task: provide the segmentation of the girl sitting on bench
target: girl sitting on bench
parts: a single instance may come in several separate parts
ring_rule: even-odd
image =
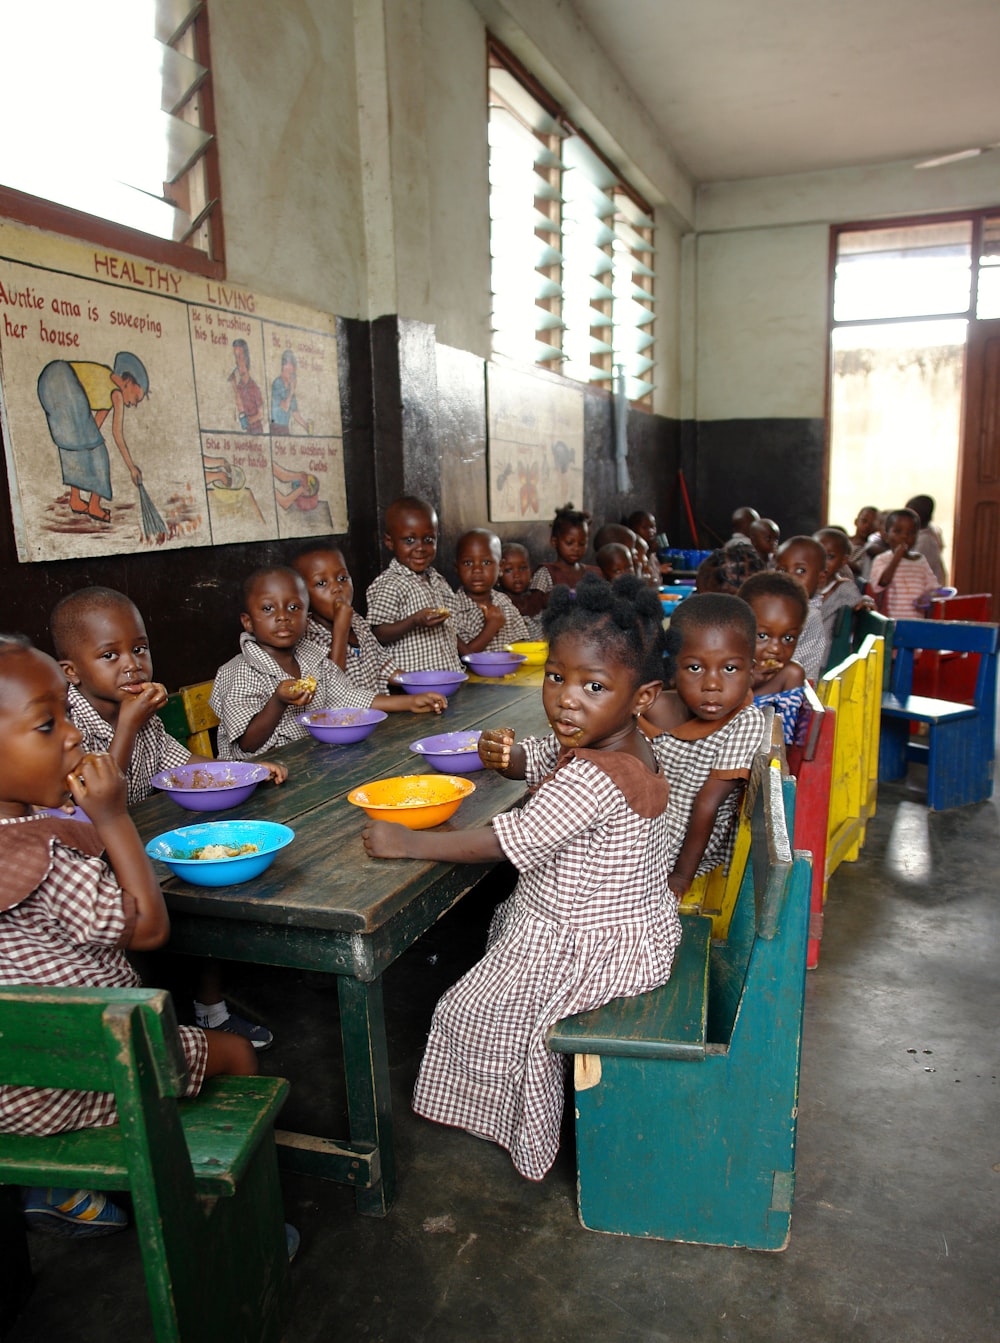
[[[666,982],[681,934],[675,901],[668,888],[667,785],[637,721],[660,691],[666,666],[658,596],[632,575],[613,583],[584,575],[573,599],[567,587],[554,587],[543,622],[550,643],[542,697],[552,736],[515,743],[513,729],[484,731],[478,748],[483,764],[513,778],[526,778],[533,790],[525,807],[494,817],[491,826],[447,833],[410,830],[396,823],[370,822],[363,834],[370,855],[487,863],[509,858],[520,871],[515,892],[494,914],[484,958],[442,997],[436,1008],[412,1103],[417,1114],[464,1129],[506,1148],[520,1174],[537,1181],[547,1173],[557,1153],[563,1104],[564,1062],[546,1047],[546,1030],[562,1017],[602,1005],[614,997],[643,993]]]

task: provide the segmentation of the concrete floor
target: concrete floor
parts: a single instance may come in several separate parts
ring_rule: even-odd
[[[299,1177],[284,1178],[286,1214],[302,1231],[302,1249],[293,1270],[295,1302],[287,1343],[353,1338],[392,1343],[492,1340],[562,1343],[599,1339],[610,1343],[768,1340],[772,1343],[983,1343],[1000,1337],[998,1233],[1000,1197],[998,900],[996,866],[1000,843],[1000,806],[995,802],[941,814],[928,814],[917,766],[906,785],[884,785],[861,861],[841,867],[831,883],[820,967],[808,975],[795,1200],[789,1249],[771,1254],[610,1237],[583,1231],[576,1219],[571,1125],[554,1169],[541,1185],[523,1181],[500,1149],[414,1118],[407,1102],[436,996],[478,955],[492,902],[483,896],[465,901],[385,976],[400,1173],[399,1201],[385,1220],[360,1218],[349,1190]],[[151,1334],[134,1232],[83,1244],[32,1237],[37,1283],[33,1298],[9,1336],[11,1343],[72,1339],[74,1343],[146,1343]],[[337,1013],[336,994],[291,972],[233,967],[229,985],[274,1028],[278,1043],[264,1059],[266,1071],[286,1074],[294,1085],[284,1125],[315,1125],[317,1108],[340,1103],[339,1066],[317,1079],[312,1031]]]

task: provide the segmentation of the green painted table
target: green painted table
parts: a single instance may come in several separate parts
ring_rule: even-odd
[[[360,838],[366,815],[345,800],[349,789],[377,778],[432,771],[407,749],[411,741],[438,732],[512,725],[520,736],[547,731],[537,685],[466,684],[455,694],[442,717],[391,714],[367,741],[344,747],[323,745],[308,738],[276,753],[289,769],[289,780],[279,787],[260,785],[247,803],[232,812],[188,813],[160,794],[137,806],[133,816],[144,841],[178,825],[234,815],[267,819],[291,825],[297,836],[260,878],[241,886],[199,889],[173,877],[162,883],[171,916],[171,951],[332,973],[337,976],[350,1135],[349,1141],[279,1131],[279,1157],[283,1167],[356,1186],[358,1211],[383,1216],[394,1201],[396,1182],[388,1062],[381,979],[382,972],[478,881],[485,869],[475,865],[368,859]],[[525,785],[482,770],[470,776],[477,789],[463,804],[447,828],[481,825],[521,801]]]

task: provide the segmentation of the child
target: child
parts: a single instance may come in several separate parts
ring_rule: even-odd
[[[749,533],[750,541],[764,562],[764,567],[770,569],[774,568],[774,556],[780,541],[780,530],[777,525],[772,519],[760,518],[750,524]]]
[[[501,545],[498,535],[484,528],[474,528],[459,537],[456,548],[456,564],[460,585],[453,602],[455,632],[461,654],[502,650],[511,642],[528,640],[529,632],[525,620],[507,595],[496,589],[501,559]]]
[[[786,746],[794,743],[804,696],[805,673],[801,665],[793,659],[798,639],[808,617],[809,602],[803,585],[789,574],[774,570],[751,576],[741,587],[739,595],[753,610],[757,628],[755,665],[752,680],[755,704],[762,708],[771,705],[780,719]]]
[[[123,593],[105,587],[90,587],[70,594],[55,605],[50,617],[50,631],[58,661],[69,684],[68,700],[71,717],[82,735],[86,752],[107,752],[125,776],[128,806],[136,805],[150,795],[154,773],[200,759],[167,733],[155,711],[168,700],[165,686],[154,682],[149,642],[140,612]],[[196,1024],[243,1035],[258,1049],[269,1048],[273,1041],[271,1030],[231,1011],[222,993],[215,962],[201,962],[194,1006]],[[281,765],[263,762],[275,783],[283,783],[288,771]]]
[[[412,831],[397,824],[369,823],[364,832],[365,847],[372,856],[471,861],[510,859],[520,871],[516,890],[493,917],[485,957],[438,1002],[414,1094],[414,1110],[428,1118],[472,1131],[505,1147],[519,1172],[537,1181],[549,1170],[558,1149],[564,1066],[545,1046],[546,1028],[567,1014],[601,1005],[616,996],[640,994],[666,981],[681,932],[674,899],[667,888],[667,786],[636,720],[661,688],[664,666],[659,601],[632,577],[610,586],[597,579],[583,580],[573,601],[565,586],[553,589],[545,623],[549,644],[542,698],[553,736],[514,743],[512,729],[487,729],[479,740],[482,763],[511,777],[527,779],[533,790],[525,806],[493,818],[492,826],[448,832]]]
[[[812,598],[829,577],[826,568],[826,556],[823,546],[811,536],[799,535],[790,538],[777,549],[775,560],[776,570],[790,574],[803,584],[808,598]],[[796,660],[802,665],[808,680],[815,684],[824,666],[829,648],[829,642],[820,612],[811,606],[806,621],[800,632],[796,649]]]
[[[447,705],[447,699],[434,691],[413,695],[389,694],[388,686],[395,683],[397,670],[391,657],[375,638],[366,620],[353,610],[353,583],[340,550],[318,541],[299,553],[292,565],[305,583],[310,603],[304,637],[321,649],[331,663],[331,707],[351,707],[372,708],[386,712],[441,713]]]
[[[393,556],[387,569],[367,588],[368,621],[377,640],[389,648],[403,671],[438,670],[464,671],[459,655],[452,617],[453,591],[433,566],[437,545],[438,520],[434,508],[412,495],[396,499],[386,511],[384,543]]]
[[[209,702],[219,719],[218,752],[221,759],[248,759],[308,735],[297,715],[309,705],[319,709],[336,705],[337,667],[317,644],[305,638],[309,601],[304,581],[295,570],[285,567],[255,570],[244,583],[244,609],[240,616],[244,632],[240,637],[240,653],[218,670]]]
[[[550,544],[557,554],[557,561],[544,563],[534,572],[531,587],[548,595],[555,584],[566,585],[572,592],[585,572],[598,573],[598,569],[582,564],[582,558],[587,549],[591,514],[577,509],[570,503],[557,510],[552,525]]]
[[[741,545],[752,545],[750,526],[761,518],[756,509],[748,506],[743,506],[734,510],[731,517],[731,535],[725,543],[725,548]]]
[[[943,560],[943,552],[945,545],[943,534],[939,526],[932,522],[935,501],[930,495],[917,495],[907,501],[906,506],[918,515],[920,526],[914,549],[925,557],[934,573],[939,586],[947,584],[947,569]]]
[[[846,531],[838,527],[827,527],[815,532],[815,538],[823,548],[826,559],[827,582],[811,600],[811,605],[820,612],[826,638],[823,664],[825,668],[831,645],[838,613],[846,606],[853,611],[873,608],[874,604],[871,598],[858,593],[858,589],[848,562],[851,545]]]
[[[906,508],[890,512],[887,517],[886,541],[891,549],[873,559],[868,586],[868,591],[884,614],[893,619],[909,619],[924,618],[926,612],[918,604],[938,586],[937,579],[926,558],[914,548],[920,524],[919,515],[913,510]]]
[[[530,640],[540,640],[542,636],[541,614],[546,604],[545,594],[530,587],[532,575],[529,552],[525,546],[517,542],[504,542],[502,547],[499,580],[501,587],[524,619]]]
[[[668,642],[676,660],[675,692],[660,696],[645,714],[646,730],[653,734],[653,750],[670,786],[670,890],[681,899],[695,877],[729,861],[740,803],[752,761],[762,744],[763,714],[753,702],[751,688],[757,632],[754,615],[746,603],[727,593],[695,594],[677,606],[671,618]]]
[[[0,983],[58,986],[127,987],[141,983],[124,952],[155,949],[167,940],[170,924],[159,886],[126,807],[126,786],[121,771],[110,754],[85,754],[80,733],[68,714],[66,678],[56,663],[20,636],[0,636],[0,731],[4,743],[0,772]],[[0,1087],[0,1131],[42,1135],[113,1124],[118,1120],[113,1094],[5,1085]],[[28,1191],[26,1215],[31,1225],[69,1235],[107,1234],[126,1225],[125,1213],[96,1191],[51,1188]],[[186,1095],[197,1095],[205,1077],[222,1073],[252,1076],[258,1070],[252,1046],[240,1036],[190,1027],[179,1028],[188,1068]],[[90,823],[33,813],[33,807],[58,808],[72,802],[86,810]]]
[[[878,531],[879,525],[879,510],[874,506],[865,506],[859,512],[854,522],[855,532],[850,539],[850,548],[848,563],[858,578],[864,583],[869,578],[873,557],[885,548]]]
[[[711,552],[699,565],[694,579],[697,593],[719,593],[735,595],[746,578],[764,568],[764,563],[758,551],[750,544],[734,544]]]
[[[657,526],[655,517],[650,511],[638,510],[627,516],[626,524],[646,546],[645,567],[644,571],[653,585],[659,586],[662,580],[662,573],[657,554]]]
[[[603,577],[609,582],[625,574],[634,574],[633,556],[627,546],[619,542],[608,542],[599,549],[595,556],[599,568]]]

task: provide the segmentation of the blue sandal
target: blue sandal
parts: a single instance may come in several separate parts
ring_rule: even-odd
[[[99,1191],[54,1187],[33,1187],[23,1191],[23,1207],[25,1219],[30,1228],[45,1234],[70,1238],[108,1235],[126,1229],[129,1219],[124,1211]]]

